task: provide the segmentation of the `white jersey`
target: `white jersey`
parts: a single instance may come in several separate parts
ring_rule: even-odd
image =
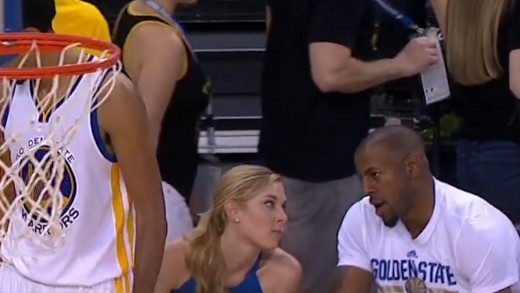
[[[17,271],[27,279],[40,283],[53,286],[91,286],[114,279],[119,292],[130,291],[134,248],[134,234],[135,228],[133,207],[130,201],[115,157],[106,150],[99,130],[96,111],[89,112],[89,107],[94,90],[101,77],[100,73],[84,74],[76,83],[71,95],[47,117],[41,116],[33,100],[32,85],[30,80],[16,86],[10,105],[8,117],[5,121],[5,138],[15,137],[15,141],[8,144],[13,165],[19,165],[25,154],[31,153],[39,158],[43,157],[48,149],[45,145],[52,123],[59,125],[55,139],[59,140],[65,131],[76,125],[76,129],[62,150],[66,161],[63,178],[60,188],[64,196],[64,202],[61,212],[61,226],[65,234],[63,244],[54,250],[43,249],[28,237],[17,238],[27,232],[42,234],[47,223],[27,215],[27,208],[22,208],[16,215],[19,219],[11,222],[7,237],[1,246],[1,254],[5,262],[12,264]],[[33,166],[25,166],[22,172],[30,172]],[[30,122],[35,117],[40,117],[36,124]]]
[[[373,273],[379,292],[433,292],[486,293],[496,292],[511,285],[513,293],[520,293],[519,280],[520,242],[519,237],[511,222],[501,212],[479,197],[462,191],[442,182],[435,180],[435,207],[429,223],[418,237],[413,239],[401,221],[393,228],[385,226],[366,197],[351,207],[347,213],[338,234],[338,249],[339,259],[338,266],[354,266]]]

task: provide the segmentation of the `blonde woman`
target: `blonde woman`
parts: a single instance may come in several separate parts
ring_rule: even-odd
[[[441,26],[444,30],[446,42],[446,58],[449,72],[454,82],[453,97],[457,105],[457,110],[462,119],[459,142],[457,148],[457,169],[460,187],[481,196],[501,210],[516,224],[520,223],[520,105],[518,100],[520,96],[520,5],[513,0],[433,0],[433,6]]]
[[[234,168],[225,173],[218,184],[213,203],[213,207],[203,219],[197,228],[185,239],[177,241],[166,248],[164,259],[155,293],[166,293],[172,291],[176,293],[221,293],[225,292],[236,293],[298,293],[301,276],[301,268],[297,260],[279,248],[278,244],[285,229],[287,218],[284,209],[286,199],[280,176],[263,167],[245,165]]]

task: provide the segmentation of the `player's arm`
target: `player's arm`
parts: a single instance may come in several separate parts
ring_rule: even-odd
[[[502,215],[498,217],[492,215],[464,224],[455,242],[455,254],[458,258],[456,261],[458,268],[469,281],[470,289],[471,293],[511,293],[511,286],[519,281],[519,265],[517,261],[517,255],[520,248],[520,240],[516,230],[506,217]],[[471,242],[471,246],[466,245]]]
[[[509,74],[510,78],[509,82],[511,91],[512,91],[516,98],[520,99],[520,4],[518,0],[511,5],[513,5],[512,10],[509,16],[510,20],[510,26],[508,35],[509,51]]]
[[[137,29],[132,38],[128,39],[125,45],[125,54],[124,61],[128,73],[136,85],[144,101],[147,111],[152,144],[156,147],[159,139],[161,128],[162,120],[176,86],[176,83],[186,69],[187,63],[187,53],[181,38],[170,26],[158,22],[153,24],[143,26]]]
[[[364,238],[362,208],[359,202],[351,207],[347,212],[344,218],[338,233],[338,264],[336,274],[334,289],[333,293],[369,293],[373,282],[373,277],[370,259],[366,251],[365,242]]]
[[[123,175],[128,193],[131,197],[136,214],[136,239],[134,273],[134,292],[141,293],[153,292],[156,280],[162,261],[166,232],[165,210],[160,176],[154,148],[149,143],[149,135],[145,108],[141,99],[130,80],[123,75],[119,75],[115,86],[112,92],[105,102],[98,108],[101,129],[108,134]]]

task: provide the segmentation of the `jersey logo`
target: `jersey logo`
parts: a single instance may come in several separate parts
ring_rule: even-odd
[[[441,292],[450,293],[457,292],[458,286],[455,276],[452,272],[451,267],[432,260],[423,260],[409,257],[405,259],[377,259],[373,258],[371,261],[372,271],[379,293],[390,292],[425,293]]]
[[[66,228],[72,224],[79,216],[79,211],[73,208],[73,204],[77,193],[77,182],[71,164],[74,160],[74,156],[70,152],[63,150],[59,151],[64,163],[63,167],[59,169],[52,159],[49,146],[41,145],[33,154],[34,158],[27,160],[21,169],[20,175],[26,185],[32,185],[29,196],[32,201],[25,201],[22,208],[22,216],[29,226],[35,233],[42,234],[49,223],[42,215],[42,213],[52,214],[56,212],[60,214],[61,224],[62,228]],[[50,192],[56,191],[57,188],[62,198],[62,203],[58,211],[53,211],[51,205],[51,199]],[[41,209],[36,213],[33,212],[29,220],[27,219],[34,208],[33,202]],[[41,174],[38,176],[32,176],[36,174]]]
[[[409,251],[406,255],[406,257],[411,258],[418,258],[417,254],[415,250],[413,250]]]
[[[411,278],[405,283],[405,287],[406,293],[427,293],[427,288],[423,280],[419,278]]]

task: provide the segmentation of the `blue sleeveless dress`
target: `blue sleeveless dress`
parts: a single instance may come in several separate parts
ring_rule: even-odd
[[[261,288],[260,283],[256,274],[260,266],[260,256],[255,263],[248,272],[245,277],[243,281],[238,285],[234,287],[228,289],[228,293],[263,293]],[[179,289],[175,289],[170,292],[172,293],[196,293],[196,283],[193,277],[192,277],[184,283]]]

